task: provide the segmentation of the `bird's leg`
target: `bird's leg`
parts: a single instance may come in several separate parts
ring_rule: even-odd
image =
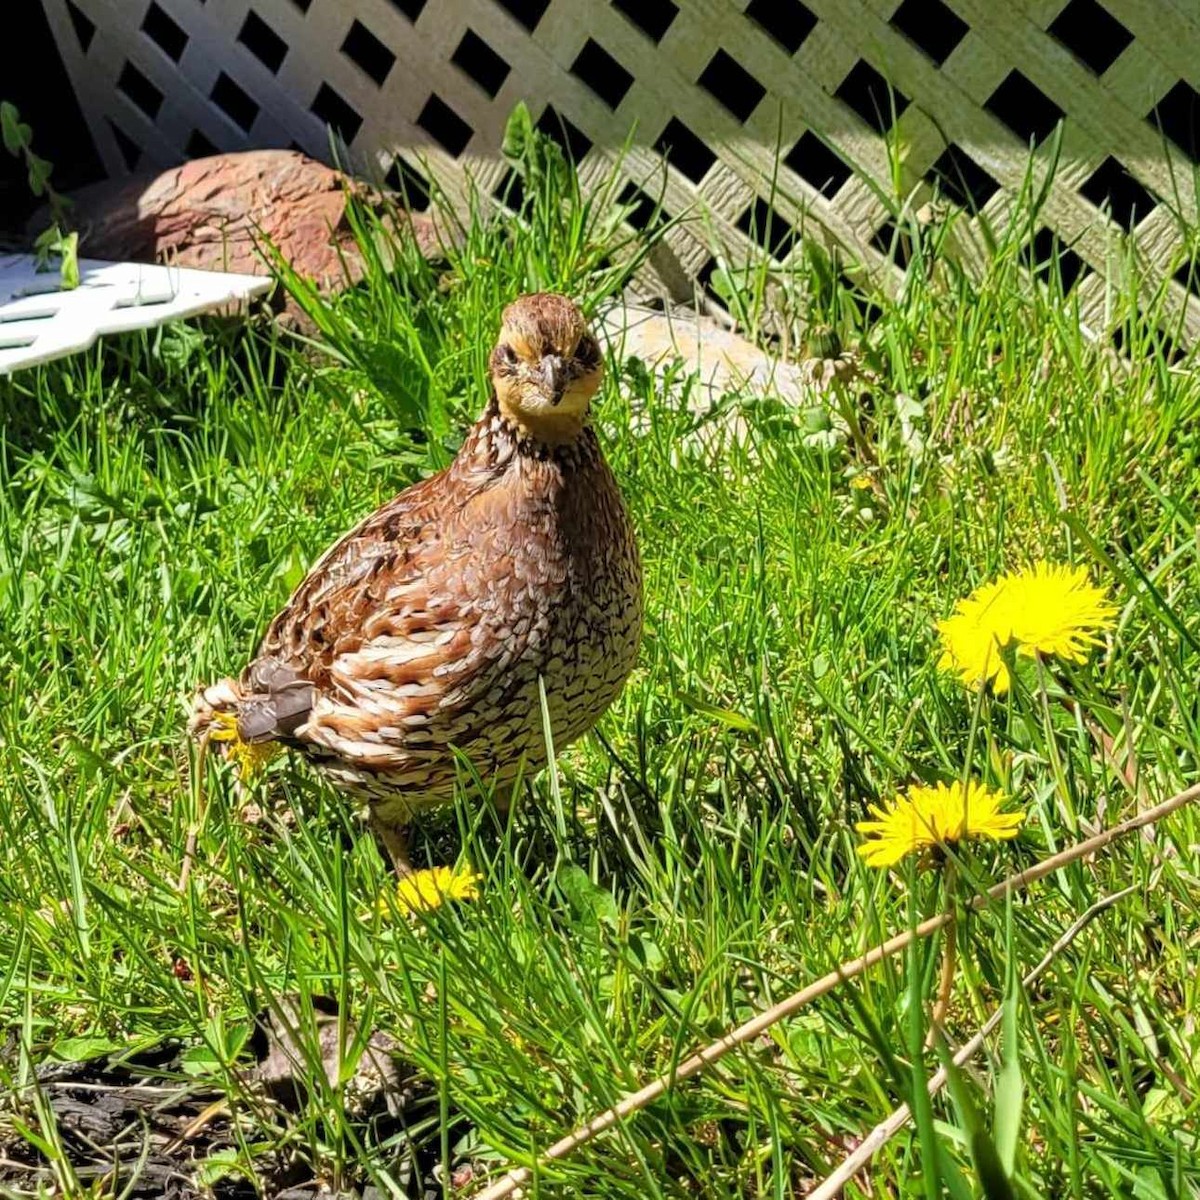
[[[414,872],[409,855],[409,842],[407,831],[404,827],[388,824],[379,819],[376,813],[371,813],[369,820],[370,827],[390,859],[397,876],[402,879]]]

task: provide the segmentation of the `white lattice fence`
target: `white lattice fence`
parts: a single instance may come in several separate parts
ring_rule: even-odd
[[[929,188],[1003,227],[1023,180],[1031,141],[1044,165],[1050,132],[1064,116],[1063,159],[1027,251],[1034,263],[1067,246],[1056,267],[1092,323],[1101,324],[1106,276],[1123,268],[1115,233],[1130,228],[1142,267],[1152,279],[1181,266],[1181,214],[1196,218],[1195,168],[1200,157],[1200,13],[1191,0],[728,0],[43,0],[102,153],[113,172],[224,149],[291,144],[325,158],[327,121],[339,128],[358,162],[415,181],[428,170],[454,195],[468,170],[487,192],[501,187],[506,169],[497,154],[506,117],[520,98],[576,154],[585,183],[603,173],[634,125],[635,148],[625,161],[632,197],[667,164],[664,209],[675,214],[701,200],[716,230],[734,250],[765,249],[781,259],[794,251],[800,225],[852,245],[886,277],[900,269],[887,259],[889,213],[868,181],[850,174],[847,160],[891,192],[887,136],[899,149],[904,188]],[[668,236],[684,270],[701,277],[712,266],[705,227],[694,221]],[[1170,289],[1193,337],[1200,332],[1200,303],[1189,302],[1187,271]],[[982,243],[974,216],[957,227],[964,257]],[[772,187],[776,146],[784,162]]]

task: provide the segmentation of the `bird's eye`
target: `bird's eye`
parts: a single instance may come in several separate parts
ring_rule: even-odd
[[[518,357],[511,345],[504,344],[499,347],[501,360],[510,365],[514,365],[518,362]]]
[[[601,359],[601,354],[599,346],[595,338],[587,334],[579,343],[575,355],[576,360],[584,367],[590,369],[598,365]]]

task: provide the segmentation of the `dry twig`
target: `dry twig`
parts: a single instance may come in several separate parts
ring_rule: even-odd
[[[205,772],[207,755],[210,738],[210,731],[206,730],[200,740],[195,760],[195,775],[197,782],[196,816],[194,821],[189,824],[179,878],[176,885],[176,890],[181,893],[186,890],[192,868],[197,845],[199,831],[203,824],[205,813]]]

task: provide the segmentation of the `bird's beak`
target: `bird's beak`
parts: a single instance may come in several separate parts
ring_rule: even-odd
[[[552,405],[560,404],[569,379],[569,367],[566,361],[560,356],[551,354],[544,357],[541,362],[541,374],[546,391],[550,394]]]

